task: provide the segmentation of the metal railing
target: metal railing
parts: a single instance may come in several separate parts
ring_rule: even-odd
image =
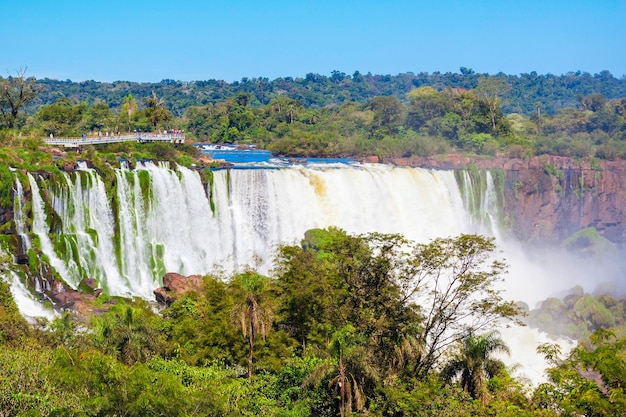
[[[170,134],[142,133],[133,133],[135,134],[118,135],[91,137],[61,137],[57,138],[53,137],[43,139],[47,144],[68,147],[77,147],[89,145],[112,143],[131,141],[143,142],[153,142],[157,141],[175,143],[184,143],[185,139],[185,134]]]

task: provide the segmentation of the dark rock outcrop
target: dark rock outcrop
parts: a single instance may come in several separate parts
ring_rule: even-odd
[[[177,299],[190,291],[200,292],[203,284],[203,277],[200,275],[195,275],[185,276],[175,273],[167,273],[163,278],[163,287],[157,288],[154,292],[157,301],[162,304],[169,307]]]
[[[51,284],[46,292],[56,309],[72,312],[83,317],[88,315],[94,312],[91,306],[93,302],[103,291],[99,288],[95,288],[95,279],[89,278],[82,280],[79,284],[77,291],[56,280],[52,280]]]

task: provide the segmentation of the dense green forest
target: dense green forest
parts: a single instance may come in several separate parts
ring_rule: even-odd
[[[495,245],[491,239],[469,234],[425,243],[407,242],[402,236],[374,234],[353,237],[338,229],[308,231],[299,245],[280,247],[276,269],[268,278],[251,269],[235,275],[204,276],[202,288],[179,297],[170,305],[157,308],[144,300],[120,299],[103,294],[95,300],[90,317],[66,313],[52,321],[26,322],[18,310],[5,281],[0,286],[0,415],[59,416],[459,416],[626,416],[626,342],[624,331],[626,299],[604,294],[590,295],[577,290],[563,299],[550,299],[533,311],[503,299],[494,288],[507,271],[503,262],[493,260]],[[190,145],[122,143],[81,149],[81,154],[54,150],[44,144],[42,137],[91,135],[133,131],[183,130],[191,141],[251,144],[285,155],[404,157],[460,152],[488,156],[528,157],[539,154],[612,159],[626,157],[626,81],[605,72],[598,74],[487,76],[462,67],[460,74],[403,74],[391,76],[334,73],[329,77],[313,74],[294,79],[188,82],[168,80],[156,84],[121,82],[111,83],[38,80],[21,75],[0,79],[0,206],[13,207],[13,169],[59,172],[83,157],[104,175],[120,158],[169,160],[188,167],[197,162],[198,150]],[[547,382],[532,388],[502,361],[509,349],[496,331],[503,321],[516,326],[521,320],[554,334],[566,334],[582,342],[570,352],[560,352],[558,345],[543,345],[538,348],[550,363]],[[29,265],[15,265],[5,249],[11,231],[3,230],[0,267],[24,275]]]
[[[75,82],[46,79],[36,80],[42,89],[41,94],[28,108],[31,115],[39,106],[53,104],[58,98],[66,97],[76,102],[89,102],[99,98],[113,107],[121,106],[123,98],[130,93],[141,101],[155,93],[166,101],[170,110],[177,116],[182,116],[188,107],[215,104],[241,93],[250,93],[253,106],[267,105],[273,98],[284,97],[297,100],[306,108],[319,108],[329,105],[337,105],[347,101],[366,102],[377,96],[394,96],[402,100],[409,91],[417,87],[429,86],[440,91],[447,88],[469,90],[476,89],[481,78],[491,77],[487,74],[479,74],[468,68],[461,68],[460,73],[432,73],[385,75],[360,74],[357,70],[352,76],[335,70],[330,76],[310,73],[303,78],[288,77],[271,80],[267,78],[246,78],[232,83],[216,80],[184,82],[172,80],[163,80],[159,83],[141,83],[122,81],[107,83],[92,81]],[[534,72],[528,74],[512,75],[499,74],[491,76],[503,80],[511,89],[504,93],[502,99],[504,112],[532,115],[535,111],[538,103],[546,114],[556,114],[560,109],[574,107],[579,104],[580,97],[599,94],[609,99],[626,97],[626,78],[615,78],[609,71],[603,71],[598,74],[575,72],[559,75],[540,75]]]
[[[333,228],[308,231],[300,244],[281,247],[273,277],[264,276],[251,269],[230,277],[205,276],[201,290],[187,292],[159,313],[143,300],[124,300],[101,295],[93,309],[100,313],[78,319],[67,313],[51,322],[41,320],[31,327],[19,314],[6,283],[0,283],[0,407],[4,415],[123,416],[469,416],[616,416],[625,414],[626,340],[603,328],[597,329],[586,342],[564,356],[557,345],[541,345],[538,350],[549,360],[548,381],[533,388],[512,377],[513,370],[501,360],[509,349],[495,329],[500,320],[516,322],[520,308],[502,298],[493,286],[502,279],[507,266],[493,258],[494,240],[468,234],[417,245],[397,235],[370,234],[356,237]],[[2,256],[3,267],[11,263],[7,256]]]
[[[6,144],[23,137],[65,136],[130,131],[183,130],[192,140],[256,145],[283,155],[304,156],[354,156],[375,155],[383,157],[421,156],[457,152],[492,156],[527,157],[540,154],[550,154],[582,158],[625,158],[626,152],[626,80],[615,78],[605,71],[593,76],[587,73],[570,73],[561,76],[529,74],[517,76],[477,74],[463,67],[460,74],[401,74],[396,76],[348,75],[335,72],[329,77],[311,74],[301,79],[247,79],[233,83],[214,81],[184,83],[170,80],[155,84],[122,82],[110,83],[37,80],[22,75],[0,79],[2,84],[0,128]]]

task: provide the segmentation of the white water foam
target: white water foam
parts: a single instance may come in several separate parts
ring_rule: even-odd
[[[476,222],[466,207],[468,199],[476,196],[468,176],[463,196],[452,172],[376,165],[324,166],[290,166],[277,169],[239,169],[214,171],[212,185],[208,190],[204,188],[197,172],[182,167],[176,170],[144,162],[136,170],[121,169],[116,171],[116,205],[105,195],[104,185],[95,172],[87,169],[66,178],[66,183],[57,188],[50,185],[46,191],[52,198],[52,207],[62,220],[61,237],[49,234],[50,224],[44,209],[43,194],[33,177],[29,176],[33,199],[33,232],[39,236],[41,247],[58,273],[70,284],[77,285],[81,278],[93,277],[113,295],[134,295],[151,299],[165,272],[177,272],[185,275],[209,273],[219,267],[228,273],[247,265],[256,266],[263,272],[270,271],[276,245],[298,243],[308,229],[336,226],[350,233],[400,233],[414,241],[425,242],[438,237],[450,237],[465,233],[481,233],[496,237],[511,267],[504,286],[506,297],[531,304],[544,296],[543,287],[551,278],[545,267],[532,262],[516,242],[506,242],[496,220],[498,216],[493,180],[488,174],[478,203],[482,221]],[[529,351],[517,340],[511,348],[516,352],[514,361],[530,363],[536,356],[533,345]],[[66,261],[53,250],[52,238],[72,241],[77,250],[66,250]]]
[[[0,279],[3,279],[10,284],[11,293],[21,315],[31,323],[35,322],[37,318],[44,318],[50,320],[52,320],[60,315],[53,309],[44,305],[40,299],[33,295],[20,280],[18,275],[14,271],[8,270],[0,274]]]

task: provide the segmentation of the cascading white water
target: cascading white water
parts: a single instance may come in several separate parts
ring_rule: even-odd
[[[374,231],[386,233],[402,233],[412,239],[426,240],[440,236],[447,236],[470,231],[467,216],[452,172],[407,168],[397,168],[381,165],[370,165],[346,168],[313,168],[297,166],[282,169],[250,170],[230,170],[230,181],[226,181],[227,171],[216,171],[213,192],[217,201],[216,216],[220,223],[220,238],[229,251],[233,251],[238,262],[249,262],[255,255],[268,260],[275,244],[297,242],[307,229],[337,226],[351,233],[362,233]]]
[[[487,171],[478,171],[473,177],[469,170],[463,170],[459,173],[462,182],[461,189],[464,205],[471,213],[470,220],[473,224],[475,229],[484,234],[496,237],[499,241],[502,235],[498,223],[500,215],[494,181],[491,172]]]
[[[212,190],[205,190],[197,172],[182,167],[176,170],[147,163],[134,170],[121,169],[116,171],[116,213],[113,212],[112,197],[106,195],[104,185],[94,170],[85,170],[71,176],[65,173],[65,184],[50,185],[51,207],[61,220],[61,232],[50,235],[41,192],[34,178],[30,177],[34,211],[34,231],[40,238],[42,251],[49,257],[53,266],[66,281],[75,287],[82,278],[96,278],[99,284],[115,295],[134,295],[150,297],[165,272],[177,272],[183,274],[207,273],[217,269],[232,271],[246,265],[256,265],[261,259],[261,269],[268,271],[276,245],[297,242],[307,229],[337,226],[351,233],[379,232],[401,233],[414,240],[424,241],[436,237],[475,232],[452,172],[370,165],[337,168],[325,166],[311,167],[295,166],[276,169],[240,169],[214,171]],[[55,248],[63,248],[61,254]]]
[[[48,308],[30,292],[22,282],[17,274],[13,271],[7,271],[8,277],[5,278],[10,284],[11,293],[21,315],[29,321],[34,322],[36,318],[43,317],[52,320],[60,315],[52,308]]]
[[[114,196],[106,195],[104,185],[96,172],[85,168],[73,175],[64,174],[65,183],[45,186],[51,208],[61,220],[60,230],[51,234],[42,191],[33,177],[29,175],[33,209],[33,231],[39,238],[40,248],[60,276],[74,287],[84,278],[93,278],[112,295],[138,296],[153,299],[152,291],[160,285],[163,273],[203,274],[219,270],[233,272],[246,265],[258,267],[262,271],[269,271],[276,245],[297,243],[308,229],[336,226],[350,233],[400,233],[415,241],[426,242],[433,238],[455,236],[462,233],[481,233],[499,237],[497,204],[492,177],[487,172],[479,184],[473,184],[469,174],[464,174],[462,188],[458,186],[453,172],[376,165],[326,166],[294,166],[271,169],[238,169],[213,171],[211,189],[205,189],[197,172],[181,167],[176,170],[146,162],[133,170],[122,168],[115,172]],[[525,300],[522,291],[534,288],[530,280],[542,278],[536,267],[529,275],[528,261],[509,245],[505,250],[512,272],[505,287],[512,288],[510,280],[517,281],[517,293],[509,293],[506,297]],[[472,213],[481,215],[478,222]],[[512,346],[514,353],[520,347]]]
[[[109,201],[102,181],[95,171],[86,171],[84,175],[76,175],[73,180],[68,174],[64,174],[65,184],[51,190],[52,200],[52,207],[61,219],[62,229],[57,239],[62,241],[65,247],[65,252],[74,255],[68,258],[68,268],[73,275],[78,275],[73,279],[74,283],[85,277],[94,278],[108,287],[119,287],[120,278],[113,249],[113,238],[114,232],[113,217]]]
[[[25,229],[25,221],[26,217],[25,210],[25,203],[24,196],[23,187],[19,179],[16,176],[15,183],[15,187],[14,194],[15,192],[14,209],[14,215],[16,226],[16,230],[19,237],[23,246],[24,251],[28,251],[32,246],[31,241]]]
[[[31,190],[32,198],[33,215],[32,232],[38,237],[41,250],[48,258],[51,266],[65,279],[68,284],[77,286],[78,282],[76,273],[70,275],[70,273],[65,262],[61,260],[55,251],[49,235],[49,231],[48,220],[45,208],[45,204],[43,200],[37,183],[34,177],[29,172],[28,177]]]

